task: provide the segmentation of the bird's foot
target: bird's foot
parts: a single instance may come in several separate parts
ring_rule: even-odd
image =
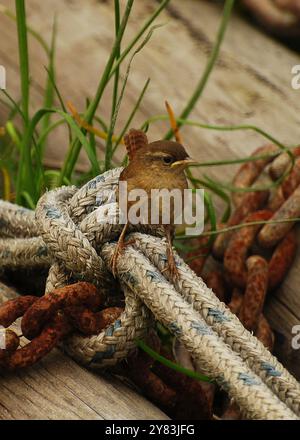
[[[168,271],[171,277],[171,279],[174,279],[179,277],[179,274],[174,255],[173,250],[168,248],[167,251],[167,263],[166,267],[162,270],[162,273],[166,271]]]
[[[117,261],[118,259],[121,255],[126,247],[126,246],[131,245],[134,243],[134,240],[132,239],[127,241],[123,240],[119,240],[117,244],[116,248],[110,262],[111,266],[112,273],[115,278],[117,278],[116,277],[117,269],[116,271],[117,265]]]

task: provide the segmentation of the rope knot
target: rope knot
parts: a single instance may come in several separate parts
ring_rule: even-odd
[[[161,239],[161,231],[145,225],[131,230],[130,238],[134,244],[126,248],[122,257],[118,259],[117,266],[120,284],[125,296],[125,311],[104,330],[95,336],[72,335],[64,341],[64,347],[70,355],[80,362],[91,367],[107,367],[126,357],[136,346],[135,341],[144,337],[153,322],[153,316],[174,333],[192,354],[197,368],[227,388],[230,395],[249,418],[284,419],[295,419],[300,413],[300,385],[256,338],[242,326],[240,322],[191,269],[177,256],[179,278],[174,280],[166,269],[166,241]],[[112,216],[118,215],[118,208],[111,195],[117,191],[120,167],[96,177],[79,189],[75,187],[63,187],[45,193],[39,201],[35,213],[0,200],[0,235],[6,238],[0,240],[0,257],[2,266],[29,267],[50,266],[46,287],[46,294],[77,280],[91,281],[103,290],[103,294],[111,290],[114,280],[108,269],[116,244],[112,243],[120,234],[123,227],[118,221],[111,222]]]

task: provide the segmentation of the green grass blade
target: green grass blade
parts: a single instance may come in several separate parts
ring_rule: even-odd
[[[97,164],[97,169],[95,169],[92,165],[91,170],[91,178],[92,178],[101,173],[102,171],[100,168],[98,159],[97,158],[96,141],[96,137],[94,133],[90,132],[88,134],[89,143],[91,150],[93,153],[93,157],[96,158]],[[87,99],[87,106],[89,105],[89,101]]]
[[[217,37],[210,56],[208,61],[204,72],[194,92],[180,115],[180,119],[186,119],[193,109],[201,96],[208,81],[211,73],[213,69],[219,54],[221,45],[223,41],[226,30],[228,25],[232,10],[234,6],[235,0],[226,0],[223,11],[222,18]],[[165,137],[166,139],[170,139],[173,135],[173,131],[169,130]],[[178,126],[184,125],[184,122],[179,122]]]
[[[118,114],[121,104],[125,91],[130,71],[132,63],[135,57],[144,47],[147,44],[156,28],[160,27],[162,25],[158,25],[151,27],[146,37],[136,50],[133,53],[129,61],[126,71],[125,76],[118,100],[116,104],[115,111],[112,120],[110,128],[112,134],[113,133]],[[106,147],[105,164],[105,169],[108,170],[111,165],[112,156],[113,152],[111,142],[109,146],[108,143]]]
[[[111,163],[112,153],[112,138],[115,124],[117,109],[116,110],[118,99],[119,75],[119,66],[114,73],[114,82],[112,98],[112,103],[110,123],[109,128],[107,134],[106,148],[105,155],[105,164],[107,169],[107,162]],[[119,0],[114,0],[115,12],[115,38],[118,34],[120,25],[120,9]],[[120,44],[116,49],[115,60],[117,61],[120,56]]]
[[[204,191],[204,203],[206,208],[207,214],[207,216],[210,222],[211,228],[210,226],[211,231],[215,231],[217,228],[217,218],[215,210],[211,196],[207,191]],[[188,169],[186,173],[188,178],[192,184],[192,185],[195,191],[199,187],[197,179],[194,178],[191,171]],[[214,236],[211,236],[207,245],[209,246],[214,240]]]
[[[109,57],[102,75],[94,98],[91,102],[87,110],[84,115],[84,119],[87,123],[91,123],[97,109],[110,75],[118,49],[119,48],[125,31],[130,14],[133,3],[133,0],[128,0],[127,2],[125,11],[121,22],[119,28],[119,30]],[[72,173],[79,154],[81,149],[81,144],[79,138],[76,138],[69,149],[69,153],[66,158],[64,162],[61,174],[60,182],[61,184],[65,176],[70,179]],[[83,129],[82,132],[86,132]]]
[[[114,73],[114,83],[112,97],[112,105],[111,112],[110,125],[107,134],[106,148],[105,161],[106,166],[109,158],[111,162],[112,154],[112,139],[115,123],[117,102],[118,102],[119,73],[119,66]],[[119,0],[114,0],[115,14],[115,37],[116,39],[119,31],[120,23],[120,9]],[[116,62],[120,56],[120,45],[116,49],[115,58]]]
[[[2,104],[12,111],[14,110],[14,106],[13,108],[12,104],[1,98],[0,99],[1,104]]]
[[[224,201],[226,205],[224,212],[221,219],[221,222],[227,222],[231,214],[231,200],[229,195],[222,190],[218,184],[214,181],[206,176],[206,179],[198,179],[191,175],[189,178],[191,182],[197,183],[198,187],[202,187],[210,189],[212,191]]]
[[[51,44],[49,54],[49,60],[48,69],[47,69],[50,73],[50,75],[47,75],[43,107],[46,108],[52,108],[54,101],[55,88],[54,90],[55,78],[55,43],[56,39],[57,27],[56,17],[54,17],[54,23],[53,21]],[[50,113],[43,118],[42,125],[42,129],[44,133],[50,124],[51,120],[51,115]],[[43,141],[38,143],[41,150],[42,155],[43,153],[47,139],[44,135]]]
[[[56,80],[54,76],[54,72],[53,72],[47,67],[44,68],[46,69],[48,76],[49,82],[51,82],[53,88],[58,99],[62,110],[66,113],[68,112],[66,106],[64,102],[64,100],[56,83]],[[68,125],[69,143],[70,145],[72,142],[72,135],[70,127]]]
[[[21,195],[24,199],[25,200],[28,207],[33,210],[35,209],[35,203],[32,198],[30,194],[26,191],[22,191]]]
[[[67,113],[67,109],[61,94],[58,88],[54,77],[53,74],[48,67],[45,67],[46,70],[48,74],[49,80],[51,82],[56,94],[59,101],[61,107],[63,111]]]
[[[50,133],[54,130],[59,126],[67,122],[65,120],[64,118],[62,119],[60,119],[54,122],[45,128],[44,131],[41,131],[39,138],[37,141],[37,147],[41,152],[41,147]]]
[[[162,364],[176,371],[199,381],[206,382],[213,382],[213,380],[206,376],[199,373],[186,368],[176,363],[171,361],[158,353],[151,348],[144,342],[140,340],[136,340],[136,345],[145,352],[151,357]]]
[[[108,126],[104,120],[97,115],[96,116],[95,114],[94,119],[99,124],[103,131],[107,133],[108,131]]]
[[[94,98],[91,102],[89,107],[86,112],[84,119],[90,124],[95,113],[99,103],[104,91],[106,85],[109,79],[111,71],[123,37],[128,21],[130,15],[134,0],[127,0],[126,8],[119,27],[118,33],[116,38],[108,60],[105,67],[103,74],[101,78]]]
[[[119,73],[119,67],[115,70],[114,75],[114,87],[112,101],[112,109],[111,116],[113,117],[117,100],[118,93]],[[119,0],[114,0],[115,12],[115,38],[117,38],[120,26],[120,9]],[[120,54],[121,49],[120,45],[120,41],[119,44],[117,48],[116,49],[115,60],[119,60]]]
[[[26,21],[25,0],[15,0],[16,15],[18,35],[19,57],[21,84],[22,101],[21,104],[22,111],[25,119],[25,123],[27,123],[29,116],[29,88],[30,84],[29,77],[29,58],[28,54],[27,31]]]
[[[6,130],[11,139],[16,146],[19,152],[21,151],[21,140],[17,131],[12,121],[10,120],[8,120],[5,127],[6,127]]]
[[[28,33],[32,35],[39,43],[46,53],[48,55],[50,51],[50,50],[46,42],[41,35],[32,28],[31,27],[27,25],[27,29]],[[16,22],[16,15],[10,10],[2,5],[0,5],[0,12],[4,14],[8,17]]]
[[[152,15],[148,18],[139,31],[129,43],[122,53],[121,54],[117,62],[115,63],[113,68],[110,73],[109,78],[109,79],[114,75],[115,71],[125,59],[132,49],[151,25],[152,25],[153,21],[159,16],[163,9],[165,9],[168,4],[171,0],[162,0],[158,8],[154,11]]]
[[[57,187],[58,187],[58,183],[60,175],[59,171],[57,170],[45,170],[44,175],[46,189],[53,189]],[[64,182],[65,185],[71,185],[71,182],[70,182],[66,180]]]
[[[36,150],[36,158],[39,166],[37,170],[34,170],[33,164],[31,158],[31,152],[30,148],[25,148],[25,145],[29,145],[36,127],[43,117],[49,113],[55,113],[61,116],[70,126],[84,147],[93,168],[93,171],[96,175],[100,173],[99,165],[96,156],[87,139],[70,115],[59,109],[40,109],[32,118],[25,133],[22,143],[20,162],[23,166],[20,166],[17,178],[16,197],[16,202],[21,205],[22,201],[22,193],[27,192],[35,203],[39,197],[38,184],[38,180],[41,175],[41,157],[38,150]]]
[[[115,143],[113,151],[113,155],[115,153],[122,139],[126,133],[141,103],[145,94],[150,83],[150,78],[148,78],[132,110],[120,134]]]
[[[293,156],[289,148],[273,136],[264,130],[254,125],[240,124],[242,125],[226,125],[204,124],[197,121],[186,119],[176,118],[177,124],[192,126],[205,129],[211,130],[222,131],[239,131],[248,130],[253,131],[257,133],[269,141],[280,147],[278,148],[288,153],[292,161]],[[198,166],[204,166],[223,165],[235,163],[239,163],[251,161],[257,158],[262,158],[269,157],[273,154],[263,155],[241,159],[225,161],[218,161],[208,162],[201,164],[196,165]],[[141,128],[143,129],[153,123],[160,121],[169,121],[168,115],[157,115],[147,119],[143,124]]]
[[[203,237],[206,236],[210,236],[214,237],[218,235],[226,233],[235,231],[245,227],[252,226],[269,224],[290,223],[295,223],[300,222],[300,217],[294,217],[290,218],[287,218],[279,220],[271,220],[273,219],[267,220],[257,221],[241,223],[237,225],[227,227],[222,229],[218,229],[213,231],[206,231],[202,232],[199,236]],[[189,240],[191,237],[183,234],[182,235],[178,235],[176,236],[176,240]]]
[[[207,214],[210,222],[211,228],[210,226],[211,231],[213,231],[217,230],[217,218],[215,210],[211,196],[206,190],[204,193],[204,202],[207,210]],[[212,243],[214,239],[214,238],[212,234],[211,239],[207,245],[208,246]]]
[[[98,175],[101,171],[99,167],[97,156],[95,150],[77,124],[72,117],[68,113],[62,112],[64,111],[57,109],[51,110],[64,118],[83,146],[86,152],[91,164],[94,175]],[[73,165],[75,166],[76,161]]]
[[[240,188],[242,187],[237,187],[233,185],[230,183],[225,183],[218,181],[214,181],[219,187],[227,190],[231,192],[242,193],[252,192],[263,191],[269,190],[273,188],[276,188],[282,179],[281,176],[280,178],[273,182],[267,185],[255,185],[248,187]],[[206,175],[204,175],[207,180],[210,178]]]
[[[20,106],[11,96],[7,91],[2,89],[1,91],[7,98],[10,102],[11,110],[13,113],[13,115],[18,113],[21,117],[25,124],[25,117],[23,112]],[[12,117],[8,118],[11,119],[11,118]]]

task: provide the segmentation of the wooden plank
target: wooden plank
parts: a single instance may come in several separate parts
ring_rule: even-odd
[[[155,419],[164,420],[169,418],[147,400],[130,388],[112,376],[89,371],[81,367],[59,350],[55,348],[45,359],[35,366],[19,372],[0,376],[0,419],[47,419],[56,420],[61,419],[103,420],[118,419]],[[0,302],[13,298],[15,294],[0,283]]]
[[[290,86],[290,67],[298,62],[298,56],[247,25],[236,15],[228,32],[222,51],[220,59],[202,99],[193,113],[194,118],[204,122],[233,124],[240,123],[254,123],[267,130],[285,142],[294,143],[299,135],[299,104],[296,92]],[[150,42],[135,59],[119,121],[121,126],[148,75],[152,82],[144,104],[136,119],[136,125],[151,115],[164,112],[164,99],[168,98],[178,113],[193,89],[202,72],[220,20],[220,9],[217,5],[197,0],[187,0],[184,8],[181,1],[173,0],[167,12],[162,14],[160,21],[169,23],[155,32]],[[92,96],[112,43],[113,10],[111,1],[98,3],[80,0],[72,2],[54,0],[52,4],[53,12],[57,12],[60,25],[57,47],[57,61],[58,83],[66,99],[72,100],[79,109],[83,109],[85,96]],[[202,131],[188,127],[184,129],[184,137],[191,150],[200,160],[243,155],[262,141],[259,135],[249,132],[229,133]],[[17,66],[15,24],[5,17],[1,17],[1,56],[7,64],[8,89],[18,96],[18,70]],[[27,0],[29,23],[49,41],[52,19],[47,4],[36,0]],[[31,38],[31,65],[33,80],[33,106],[41,102],[41,93],[45,78],[43,67],[45,59],[36,42]],[[136,2],[133,11],[134,18],[128,23],[127,42],[155,6],[151,0]],[[66,143],[58,134],[48,151],[48,160],[59,161],[66,149]],[[109,116],[109,102],[106,94],[98,113]],[[153,138],[163,133],[162,128],[167,124],[159,124],[148,131]],[[232,167],[226,167],[224,176],[231,177]],[[218,169],[211,170],[213,175],[218,175]],[[9,6],[11,2],[7,0],[3,3]],[[198,20],[200,16],[205,16],[205,20]],[[173,38],[176,33],[176,44]],[[265,50],[259,51],[262,46]]]
[[[194,118],[211,123],[232,125],[237,124],[256,125],[271,134],[283,143],[293,145],[297,144],[300,134],[299,124],[300,120],[300,92],[291,88],[291,67],[300,63],[298,55],[259,31],[234,14],[224,42],[218,64],[215,69],[201,101],[194,112]],[[187,57],[188,72],[199,62],[198,51],[204,52],[210,49],[215,36],[220,12],[220,7],[212,2],[192,0],[186,0],[184,8],[179,0],[173,0],[168,8],[169,13],[180,23],[184,22],[196,46],[191,54],[195,59],[194,63]],[[286,338],[286,343],[290,344],[293,326],[300,322],[300,293],[298,287],[300,279],[299,267],[300,261],[300,251],[298,250],[295,263],[284,283],[277,291],[274,298],[270,298],[266,307],[266,313],[274,329]],[[256,133],[246,131],[226,133],[219,132],[213,133],[203,130],[201,134],[201,145],[204,144],[203,151],[198,154],[205,160],[218,160],[224,158],[241,157],[251,152],[263,142]],[[231,180],[235,166],[222,167],[222,180]],[[209,174],[218,180],[220,169],[214,167],[209,169]],[[294,366],[295,373],[300,379],[300,371]]]

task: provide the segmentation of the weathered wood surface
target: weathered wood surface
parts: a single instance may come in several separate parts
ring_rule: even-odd
[[[148,401],[118,380],[108,375],[104,376],[89,371],[81,367],[56,348],[38,365],[15,374],[0,375],[0,419],[64,419],[99,420],[122,419],[167,419],[167,416]],[[0,303],[7,299],[13,298],[15,296],[0,282]],[[20,334],[20,328],[16,332]]]
[[[239,16],[234,15],[223,46],[219,60],[201,100],[190,117],[201,122],[221,124],[254,124],[267,131],[284,143],[294,145],[300,142],[300,92],[291,88],[291,67],[300,63],[299,56],[247,24]],[[220,6],[207,1],[193,0],[172,0],[170,5],[158,21],[166,25],[156,31],[151,40],[139,55],[134,59],[127,92],[120,112],[119,127],[125,121],[146,79],[151,77],[151,84],[134,124],[136,127],[148,117],[165,112],[164,101],[168,99],[178,115],[192,92],[202,72],[214,39],[220,18]],[[86,96],[93,96],[99,77],[112,44],[113,14],[112,1],[74,0],[54,0],[50,1],[27,0],[28,22],[49,41],[54,11],[58,14],[59,29],[57,47],[57,62],[58,84],[66,100],[71,100],[79,110],[83,110]],[[244,156],[265,142],[258,134],[251,131],[227,132],[215,131],[185,127],[182,134],[192,156],[200,160],[226,159]],[[267,314],[273,327],[290,341],[292,326],[300,322],[299,254],[295,265],[281,289],[268,301]],[[8,91],[19,98],[19,82],[15,25],[8,18],[0,16],[0,62],[6,66]],[[36,41],[30,38],[33,107],[41,104],[45,72],[43,68],[46,59]],[[66,133],[60,129],[52,137],[47,150],[47,162],[52,165],[59,165],[67,148]],[[151,0],[135,3],[126,38],[127,42],[157,4]],[[212,177],[230,181],[235,171],[233,166],[204,169]],[[165,132],[166,123],[159,123],[149,129],[149,137],[156,140]],[[106,117],[110,114],[109,97],[106,93],[99,108],[99,114]],[[83,154],[79,168],[85,169],[87,162]],[[0,107],[0,122],[5,119],[5,109]],[[12,2],[4,0],[3,4],[12,7]],[[300,354],[293,352],[294,357]]]

